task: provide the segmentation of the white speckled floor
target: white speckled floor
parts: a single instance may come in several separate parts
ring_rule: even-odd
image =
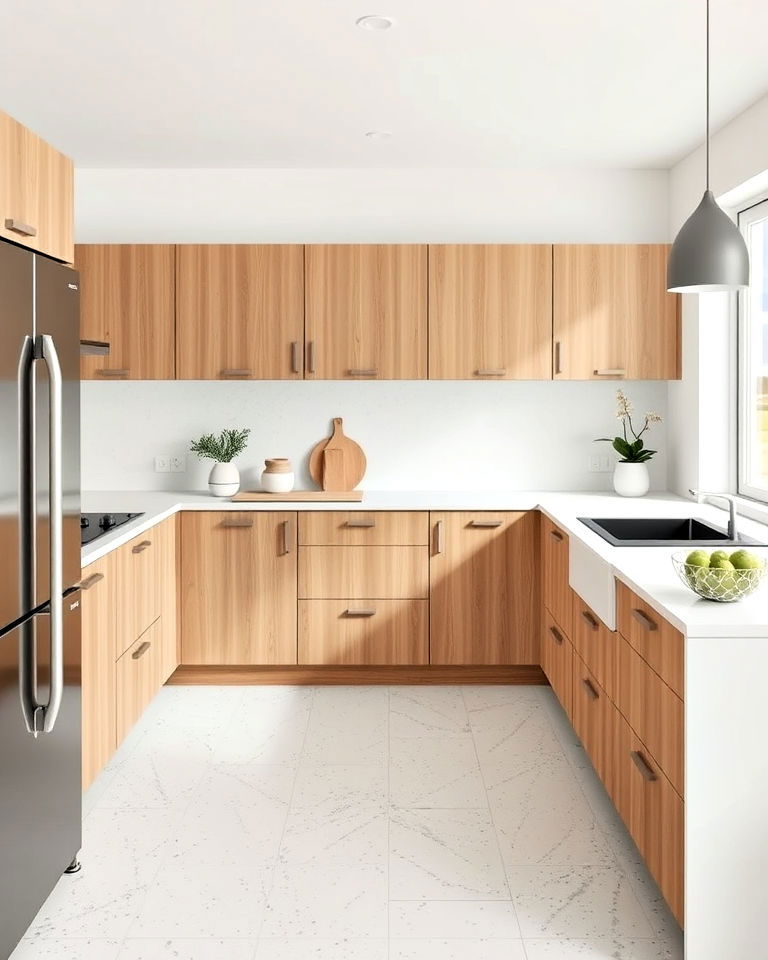
[[[458,960],[679,960],[683,939],[548,687],[168,687],[160,694],[87,795],[82,873],[61,880],[11,960]]]

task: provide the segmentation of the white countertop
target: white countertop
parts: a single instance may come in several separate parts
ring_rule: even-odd
[[[140,512],[144,514],[82,549],[82,566],[88,565],[162,520],[182,510],[290,511],[361,510],[519,510],[540,509],[577,541],[598,556],[614,574],[688,637],[768,637],[768,586],[764,585],[751,597],[734,604],[709,602],[698,597],[680,582],[669,558],[680,548],[656,547],[614,547],[581,523],[579,517],[696,516],[726,528],[727,512],[707,504],[700,504],[668,494],[655,494],[633,500],[608,494],[526,491],[459,492],[443,491],[367,491],[361,502],[303,502],[287,501],[233,502],[201,493],[172,492],[108,491],[82,493],[82,512]],[[740,517],[739,531],[768,543],[768,526]],[[768,559],[768,548],[748,548]]]

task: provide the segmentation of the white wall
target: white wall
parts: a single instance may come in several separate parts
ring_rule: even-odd
[[[614,383],[250,383],[174,383],[86,383],[83,392],[83,485],[85,489],[187,488],[204,486],[207,468],[189,458],[188,475],[154,474],[154,456],[185,452],[192,436],[233,424],[252,427],[255,436],[243,464],[252,468],[251,483],[264,456],[286,455],[299,462],[327,431],[331,416],[343,415],[350,434],[362,443],[369,457],[368,488],[452,489],[473,488],[608,489],[610,476],[586,471],[594,437],[614,428]],[[667,239],[667,173],[660,171],[342,170],[287,170],[78,170],[76,228],[78,242],[480,242],[653,242]],[[637,407],[665,412],[666,385],[631,384]],[[664,456],[653,464],[654,488],[667,486]]]

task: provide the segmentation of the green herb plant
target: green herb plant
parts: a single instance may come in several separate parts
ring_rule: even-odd
[[[639,431],[635,430],[632,419],[633,406],[622,390],[617,390],[617,417],[622,423],[622,435],[611,438],[599,438],[594,442],[609,442],[620,457],[620,462],[629,463],[645,463],[655,455],[657,451],[645,447],[643,437],[652,424],[662,422],[661,416],[652,412],[645,413],[643,426]]]
[[[224,429],[217,437],[213,434],[207,434],[192,442],[190,448],[191,452],[195,453],[202,459],[210,459],[220,463],[229,463],[236,457],[245,450],[247,446],[250,429],[246,428],[241,430],[231,429]]]

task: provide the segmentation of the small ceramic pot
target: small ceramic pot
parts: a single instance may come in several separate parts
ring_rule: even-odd
[[[614,491],[618,494],[625,497],[638,497],[643,496],[649,491],[650,483],[648,468],[645,463],[616,462],[613,478]]]
[[[220,463],[216,462],[211,470],[208,481],[210,493],[215,496],[224,497],[231,496],[238,492],[240,484],[240,477],[238,469],[234,463]]]
[[[261,476],[262,489],[266,492],[273,493],[286,493],[293,490],[295,479],[295,475],[290,460],[286,458],[275,458],[265,460],[265,468]]]

